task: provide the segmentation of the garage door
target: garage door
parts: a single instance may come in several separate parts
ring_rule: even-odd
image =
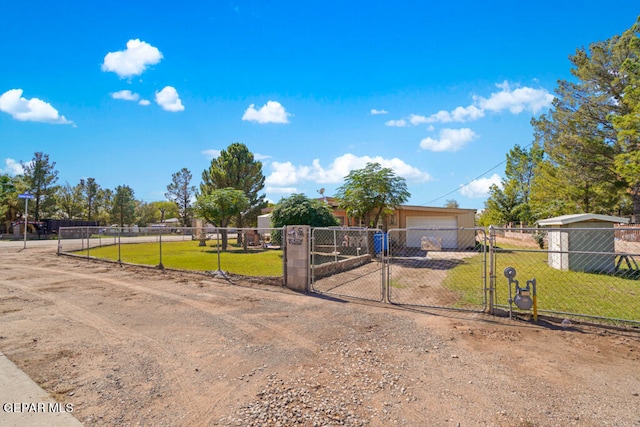
[[[414,228],[418,230],[407,230],[407,246],[412,247],[420,247],[422,237],[435,238],[442,241],[442,249],[457,249],[457,219],[454,217],[407,217],[406,222],[407,229]],[[449,228],[453,230],[436,230],[439,228]]]

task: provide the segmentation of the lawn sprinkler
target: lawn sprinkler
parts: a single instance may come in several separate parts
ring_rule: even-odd
[[[515,280],[516,272],[515,268],[511,267],[506,267],[503,274],[509,279],[509,298],[510,310],[509,308],[510,320],[512,317],[512,309],[514,303],[520,310],[530,310],[533,308],[534,321],[537,321],[537,304],[536,279],[534,278],[526,282],[526,287],[520,287],[518,280]],[[515,284],[515,297],[512,297],[512,284]]]

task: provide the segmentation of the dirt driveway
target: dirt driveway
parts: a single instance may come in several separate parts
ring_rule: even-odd
[[[0,350],[60,402],[74,404],[74,416],[86,425],[298,425],[519,426],[640,426],[640,343],[638,330],[606,330],[577,325],[564,329],[550,323],[533,324],[464,313],[416,311],[355,301],[335,300],[297,294],[281,288],[253,283],[233,283],[200,275],[119,266],[54,255],[56,247],[34,246],[22,251],[22,247],[0,241]],[[0,412],[0,419],[15,423],[19,414]]]

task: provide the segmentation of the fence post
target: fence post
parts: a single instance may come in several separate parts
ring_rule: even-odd
[[[217,271],[221,273],[221,265],[220,246],[220,232],[219,228],[216,228],[216,235],[217,261]]]
[[[282,237],[285,244],[286,258],[287,262],[286,267],[286,281],[285,286],[291,289],[304,292],[309,292],[309,286],[311,282],[311,265],[310,261],[311,243],[311,228],[307,225],[289,225],[285,226],[284,233]]]
[[[383,232],[382,239],[382,247],[380,255],[381,263],[382,284],[383,300],[384,303],[389,303],[390,300],[389,295],[388,277],[389,265],[387,264],[390,260],[389,250],[385,244],[386,243],[388,244],[389,239],[388,232],[386,233]],[[375,250],[375,233],[374,235],[374,252]],[[386,254],[386,260],[385,257],[385,252]]]
[[[494,247],[495,233],[495,229],[493,225],[490,225],[489,228],[489,302],[489,313],[494,315],[495,297],[495,273],[494,269],[495,265],[495,254]]]
[[[160,269],[164,269],[163,263],[162,260],[162,230],[159,230],[159,263],[158,268]]]
[[[121,264],[121,234],[122,228],[120,227],[118,227],[118,244],[117,242],[118,250],[118,263]]]

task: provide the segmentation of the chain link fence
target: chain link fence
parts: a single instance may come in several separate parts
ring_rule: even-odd
[[[520,315],[531,315],[533,311],[569,319],[585,318],[609,324],[640,324],[640,244],[637,228],[520,228],[515,238],[512,230],[491,227],[488,237],[483,229],[392,229],[386,234],[377,229],[337,228],[312,228],[310,262],[311,272],[310,291],[398,304],[495,312],[504,310]],[[62,227],[59,232],[58,253],[173,269],[220,272],[246,276],[283,278],[285,257],[281,248],[283,229],[264,229],[136,227]],[[517,301],[535,300],[535,307],[520,307]]]
[[[412,228],[410,229],[390,229],[388,235],[388,297],[390,302],[395,304],[463,309],[479,311],[486,309],[487,245],[486,232],[482,229],[458,228]]]
[[[517,295],[521,294],[531,298],[535,297],[537,312],[568,318],[588,318],[612,323],[623,322],[640,323],[640,243],[636,237],[637,229],[629,228],[567,228],[521,229],[518,239],[505,236],[505,229],[492,227],[490,231],[492,266],[494,284],[493,307],[508,309],[510,313],[530,312],[530,310],[520,310],[515,302]],[[514,269],[513,274],[505,270],[509,267]],[[511,281],[507,277],[510,273],[513,277]]]
[[[311,249],[311,291],[318,293],[324,293],[370,300],[379,301],[383,300],[383,232],[377,229],[343,228],[313,228],[312,232]]]
[[[227,273],[247,276],[270,277],[283,277],[283,253],[280,245],[282,229],[256,228],[174,227],[135,227],[61,227],[58,233],[58,254],[68,254],[90,258],[104,259],[122,263],[136,264],[183,270],[216,272],[223,275]]]

